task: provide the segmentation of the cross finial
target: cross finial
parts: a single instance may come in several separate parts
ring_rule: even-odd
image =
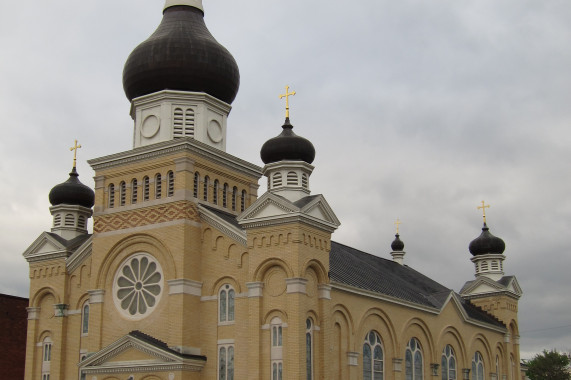
[[[295,91],[289,92],[289,86],[287,86],[285,87],[286,91],[285,94],[283,94],[279,95],[279,99],[283,99],[285,96],[286,102],[286,118],[289,118],[289,96],[293,96],[297,93]]]
[[[74,143],[74,146],[70,148],[71,149],[69,150],[74,152],[73,164],[73,168],[77,167],[76,166],[77,150],[83,146],[79,145],[78,144],[77,138]]]
[[[399,234],[399,227],[402,222],[401,222],[399,218],[397,218],[397,219],[394,224],[395,224],[396,228],[396,234]]]
[[[485,224],[486,222],[486,217],[485,210],[486,208],[490,208],[490,205],[486,205],[484,201],[482,200],[481,202],[482,206],[478,206],[477,209],[481,209],[483,213],[483,220]]]

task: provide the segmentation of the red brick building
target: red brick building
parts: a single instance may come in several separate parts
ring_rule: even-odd
[[[23,379],[24,377],[26,346],[27,326],[27,315],[28,299],[26,298],[0,294],[0,331],[0,347],[10,347],[9,350],[3,348],[0,358],[0,372],[3,379]]]

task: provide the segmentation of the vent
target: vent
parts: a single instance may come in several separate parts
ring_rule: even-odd
[[[194,110],[190,107],[183,111],[183,109],[178,107],[174,109],[173,116],[173,137],[176,138],[190,137],[194,137],[195,117]]]

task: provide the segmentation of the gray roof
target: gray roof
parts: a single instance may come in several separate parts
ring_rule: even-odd
[[[47,232],[47,235],[48,234],[60,243],[69,251],[73,252],[92,236],[92,234],[83,234],[76,237],[72,239],[68,240],[64,238],[57,234],[51,232]]]

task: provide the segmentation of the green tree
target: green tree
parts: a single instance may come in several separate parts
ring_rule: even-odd
[[[538,354],[531,360],[527,363],[528,369],[526,372],[527,376],[532,380],[570,380],[571,376],[568,370],[570,359],[568,355],[552,350],[550,351],[544,350],[542,354]]]

